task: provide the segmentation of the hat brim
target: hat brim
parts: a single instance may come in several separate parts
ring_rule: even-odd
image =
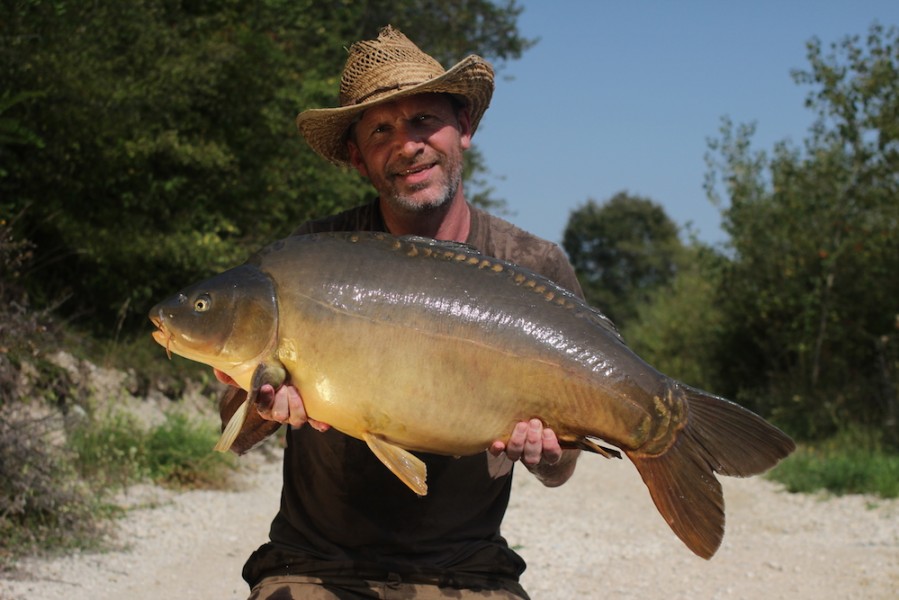
[[[381,95],[372,100],[350,106],[335,108],[309,109],[300,113],[296,119],[298,129],[313,150],[330,161],[340,165],[350,165],[350,158],[346,144],[349,128],[366,109],[404,97],[426,93],[448,93],[464,98],[467,104],[473,135],[490,102],[494,87],[494,74],[491,64],[479,56],[470,55],[440,76],[387,94]]]

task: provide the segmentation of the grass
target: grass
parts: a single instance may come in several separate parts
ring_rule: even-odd
[[[825,441],[800,446],[796,452],[772,470],[767,477],[785,485],[787,491],[806,493],[824,491],[839,495],[846,494],[868,494],[886,498],[899,498],[899,455],[886,449],[878,432],[859,428],[850,428]]]
[[[141,427],[135,418],[125,413],[118,413],[91,420],[77,427],[70,437],[70,446],[75,451],[77,468],[81,475],[95,486],[106,488],[121,488],[138,481],[148,479],[160,484],[175,487],[198,487],[209,488],[222,487],[228,482],[228,475],[237,463],[231,455],[212,452],[218,437],[215,428],[178,412],[168,412],[162,424],[147,428]]]
[[[218,430],[193,420],[180,413],[168,413],[164,423],[148,432],[145,446],[147,459],[145,466],[153,480],[170,486],[216,488],[227,482],[230,471],[234,469],[236,462],[234,455],[215,452],[211,451],[219,438]]]

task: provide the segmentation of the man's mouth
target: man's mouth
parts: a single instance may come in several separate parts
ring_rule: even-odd
[[[436,164],[434,163],[429,163],[425,164],[422,164],[411,166],[405,169],[394,171],[394,177],[406,178],[411,177],[429,170]]]

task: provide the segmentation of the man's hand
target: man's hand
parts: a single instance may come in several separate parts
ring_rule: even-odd
[[[539,418],[517,423],[507,443],[500,440],[495,441],[488,450],[492,455],[498,456],[504,453],[512,461],[520,461],[546,485],[552,487],[560,485],[569,479],[573,473],[579,450],[563,450],[554,431],[544,427]]]
[[[301,427],[305,422],[318,431],[323,432],[330,428],[328,424],[309,418],[306,413],[304,404],[297,388],[289,384],[283,385],[275,389],[269,384],[265,384],[258,390],[256,402],[258,412],[265,419],[289,424],[295,428]]]
[[[491,446],[490,451],[495,457],[504,452],[513,461],[519,460],[527,466],[534,466],[542,462],[549,465],[555,465],[561,460],[562,450],[554,432],[548,428],[544,428],[542,422],[538,419],[532,419],[528,422],[519,422],[515,427],[507,443],[497,440]]]
[[[263,419],[289,424],[295,428],[299,427],[308,422],[316,430],[323,432],[330,428],[328,424],[309,418],[306,413],[304,404],[297,388],[290,384],[282,385],[275,389],[271,384],[265,384],[258,390],[256,398],[256,410]],[[232,378],[217,369],[214,369],[215,377],[223,383],[230,385],[236,385]]]

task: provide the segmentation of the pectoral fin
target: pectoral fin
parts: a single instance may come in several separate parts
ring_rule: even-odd
[[[213,449],[218,452],[227,452],[231,447],[234,441],[237,437],[245,421],[250,400],[256,395],[248,395],[246,399],[238,408],[232,416]]]
[[[420,496],[427,495],[426,472],[426,465],[418,458],[408,451],[392,444],[380,437],[366,432],[362,437],[371,450],[384,464],[393,473],[414,492]]]
[[[260,363],[254,371],[251,381],[251,386],[247,398],[233,414],[214,448],[215,451],[222,452],[228,451],[238,436],[245,422],[249,407],[255,403],[258,392],[262,385],[269,384],[276,388],[285,382],[288,373],[278,361],[272,363]]]

